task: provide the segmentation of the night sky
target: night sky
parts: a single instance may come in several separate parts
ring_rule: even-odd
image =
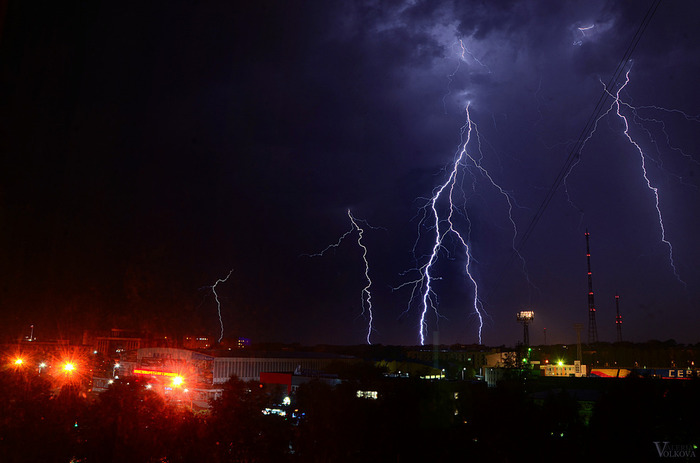
[[[599,340],[615,341],[615,294],[619,292],[625,340],[640,342],[655,339],[697,343],[700,320],[700,153],[700,27],[700,3],[670,0],[659,5],[626,65],[631,80],[620,93],[622,113],[630,120],[629,133],[643,151],[649,182],[658,189],[659,205],[679,278],[674,275],[652,193],[643,177],[641,154],[627,139],[615,110],[601,119],[541,216],[537,214],[602,95],[652,2],[285,1],[61,2],[9,1],[0,16],[0,148],[0,327],[6,338],[27,334],[31,323],[38,338],[71,335],[84,329],[137,328],[156,333],[220,335],[212,284],[233,270],[230,279],[218,285],[226,336],[245,336],[254,341],[349,344],[366,343],[368,318],[362,316],[361,291],[367,285],[356,232],[322,256],[310,258],[351,230],[348,208],[363,228],[371,285],[375,344],[419,344],[420,293],[410,305],[411,287],[435,244],[434,229],[423,207],[449,176],[462,142],[469,104],[473,136],[455,181],[453,221],[471,250],[470,267],[484,312],[483,344],[512,345],[523,337],[514,313],[531,308],[537,316],[529,331],[532,344],[551,343],[575,342],[574,322],[588,324],[585,229],[590,233]],[[473,310],[474,287],[465,271],[466,258],[459,239],[448,233],[430,274],[440,317],[428,311],[425,342],[438,330],[441,343],[478,343],[479,321]],[[443,233],[448,210],[443,196],[439,206]],[[509,219],[509,198],[517,235]],[[526,264],[513,253],[515,242]],[[523,243],[525,229],[535,225]]]

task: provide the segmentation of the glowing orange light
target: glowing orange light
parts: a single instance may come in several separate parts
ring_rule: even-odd
[[[175,376],[172,381],[173,388],[174,387],[178,387],[182,385],[183,385],[184,381],[183,377],[179,376]]]
[[[72,373],[76,368],[75,364],[70,362],[66,362],[63,366],[63,370],[67,373]]]
[[[25,361],[21,358],[16,358],[14,362],[15,365],[17,366],[21,366],[24,362]]]

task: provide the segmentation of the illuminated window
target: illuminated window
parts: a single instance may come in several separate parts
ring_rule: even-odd
[[[378,397],[378,392],[376,391],[362,391],[358,390],[356,394],[358,398],[362,398],[376,400]]]

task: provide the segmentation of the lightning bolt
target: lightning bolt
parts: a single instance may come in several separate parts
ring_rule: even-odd
[[[367,258],[367,253],[368,251],[366,247],[362,242],[364,231],[357,223],[357,222],[348,209],[348,215],[354,227],[358,232],[358,237],[357,242],[364,252],[362,256],[365,266],[365,277],[367,281],[367,285],[362,289],[362,293],[361,301],[363,310],[362,314],[368,313],[368,326],[366,339],[368,344],[371,344],[371,334],[373,330],[373,315],[370,288],[372,284],[369,274],[369,264]]]
[[[455,187],[460,167],[467,156],[467,147],[470,143],[473,125],[469,116],[469,104],[466,109],[467,121],[462,130],[463,134],[466,130],[466,139],[463,143],[454,161],[447,180],[435,190],[432,197],[429,201],[428,205],[433,223],[434,239],[431,253],[427,263],[422,267],[421,272],[420,284],[423,288],[422,295],[422,309],[420,314],[419,333],[421,345],[425,344],[425,336],[428,325],[426,318],[429,308],[433,310],[438,317],[437,302],[431,283],[436,279],[432,274],[433,266],[437,260],[439,252],[442,247],[445,237],[448,233],[454,235],[463,247],[466,258],[465,270],[474,287],[474,298],[473,302],[474,312],[479,319],[478,336],[481,344],[481,333],[483,326],[483,318],[480,308],[482,307],[478,297],[478,286],[470,272],[471,256],[470,248],[463,236],[456,230],[452,220],[455,209],[453,200]],[[446,189],[449,212],[446,219],[447,225],[445,231],[441,231],[440,213],[438,209],[438,202]]]
[[[466,59],[465,55],[469,55],[474,61],[482,67],[486,69],[489,74],[493,73],[492,72],[490,68],[479,60],[472,52],[470,52],[464,44],[463,40],[460,39],[459,44],[462,51],[461,55],[461,59],[462,61],[466,61]]]
[[[224,336],[224,326],[221,313],[221,303],[219,299],[218,295],[216,291],[216,288],[219,283],[223,283],[227,281],[233,272],[233,268],[224,279],[218,279],[211,287],[213,295],[214,294],[217,305],[217,309],[220,326],[220,336],[218,340],[219,344],[221,342]]]
[[[685,286],[688,285],[681,279],[674,262],[673,246],[666,236],[666,231],[660,205],[660,197],[658,188],[653,186],[648,176],[645,160],[646,156],[640,145],[633,139],[629,133],[629,124],[626,116],[621,113],[621,106],[620,93],[630,81],[629,76],[631,70],[628,70],[625,75],[625,82],[618,88],[616,93],[613,96],[606,88],[606,90],[614,99],[611,109],[613,106],[617,115],[623,122],[624,126],[624,135],[635,148],[639,154],[642,173],[648,189],[653,193],[655,209],[656,209],[659,226],[661,233],[661,240],[668,248],[670,266],[677,280]]]
[[[661,235],[661,240],[668,249],[668,254],[670,266],[674,275],[679,282],[686,286],[686,282],[682,279],[675,265],[672,243],[668,240],[660,204],[660,196],[658,188],[654,186],[649,178],[646,166],[647,156],[639,143],[629,133],[629,123],[627,116],[623,115],[621,108],[625,107],[631,110],[636,121],[649,121],[661,123],[662,131],[666,137],[668,145],[672,150],[680,152],[683,156],[696,163],[697,161],[677,147],[673,147],[670,143],[670,138],[665,130],[664,122],[653,119],[647,119],[639,117],[637,111],[642,108],[647,109],[651,108],[672,113],[681,114],[688,121],[700,121],[698,117],[689,115],[679,110],[669,110],[653,106],[647,106],[636,108],[620,99],[620,94],[630,81],[631,68],[625,72],[625,80],[613,94],[606,84],[601,80],[605,93],[613,100],[609,107],[596,119],[590,132],[581,144],[577,153],[576,160],[569,168],[563,179],[565,193],[570,204],[580,210],[573,202],[570,197],[566,182],[568,177],[581,160],[581,154],[587,142],[593,137],[597,130],[599,121],[613,112],[620,118],[624,127],[623,134],[639,155],[642,176],[647,187],[654,197],[654,205]],[[648,130],[643,128],[652,139],[652,143],[657,144]]]
[[[370,289],[372,285],[372,281],[369,275],[369,263],[367,257],[368,250],[362,241],[364,233],[364,229],[357,224],[359,220],[354,217],[348,208],[347,214],[351,223],[351,228],[340,237],[337,242],[328,246],[318,253],[305,255],[309,257],[319,257],[324,255],[330,248],[338,248],[345,238],[352,234],[356,229],[358,234],[357,243],[363,252],[362,257],[365,267],[364,275],[367,282],[366,286],[361,290],[361,303],[362,311],[361,316],[368,318],[368,323],[366,339],[367,343],[371,345],[371,335],[374,330],[373,323],[374,314],[372,306]],[[366,224],[371,228],[377,228]],[[360,221],[366,223],[365,221]]]
[[[461,38],[458,45],[461,51],[459,55],[459,59],[457,60],[457,64],[453,72],[447,75],[448,82],[447,87],[447,93],[443,97],[442,101],[445,113],[447,115],[446,100],[451,93],[451,85],[455,77],[461,66],[461,62],[467,62],[467,55],[472,58],[472,60],[482,67],[485,68],[488,74],[492,73],[491,69],[477,58],[472,52],[468,50],[468,49]],[[457,44],[453,44],[453,47]]]
[[[446,181],[433,190],[433,194],[422,208],[422,214],[418,226],[418,237],[413,249],[414,257],[421,237],[421,229],[424,227],[431,231],[431,251],[425,264],[416,268],[419,274],[417,279],[405,283],[394,289],[398,289],[408,286],[412,288],[407,308],[404,312],[405,315],[417,299],[420,299],[419,337],[422,346],[425,342],[425,337],[428,326],[427,315],[431,309],[438,320],[442,317],[438,310],[438,300],[432,283],[440,278],[434,275],[434,266],[438,259],[441,250],[445,249],[445,239],[449,236],[458,243],[463,251],[465,262],[464,266],[467,277],[473,288],[473,297],[471,301],[471,308],[478,321],[478,340],[482,344],[482,332],[486,313],[479,296],[479,286],[471,271],[474,259],[469,241],[471,223],[466,211],[456,207],[456,190],[460,190],[459,179],[465,170],[469,172],[476,182],[472,169],[478,171],[505,199],[508,205],[508,216],[513,228],[512,244],[525,269],[525,260],[515,248],[515,242],[517,235],[517,227],[512,215],[513,207],[517,205],[512,198],[493,178],[482,164],[481,141],[476,123],[471,120],[469,103],[465,109],[467,119],[461,131],[462,141],[449,170]],[[460,232],[455,223],[455,215],[461,216],[466,223],[466,232]],[[480,155],[477,159],[469,152],[468,148],[475,137]]]
[[[592,25],[580,27],[577,27],[577,30],[581,33],[581,37],[579,40],[575,40],[573,44],[573,45],[580,46],[583,44],[583,39],[587,37],[585,31],[589,31],[595,27],[595,24],[592,24]]]

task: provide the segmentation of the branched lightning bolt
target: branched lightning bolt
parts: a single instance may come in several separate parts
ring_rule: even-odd
[[[684,152],[681,148],[672,144],[671,138],[666,129],[666,123],[662,120],[650,117],[643,117],[639,114],[639,110],[654,110],[664,112],[671,114],[677,114],[685,118],[686,121],[693,122],[700,122],[700,116],[693,116],[679,110],[663,108],[656,106],[643,106],[635,107],[620,100],[620,104],[630,109],[634,116],[634,120],[638,127],[646,133],[654,145],[657,146],[657,153],[659,150],[658,145],[650,130],[645,127],[641,122],[648,122],[658,124],[666,140],[666,143],[670,150],[677,152],[689,161],[700,166],[700,161],[696,160],[693,156]],[[663,162],[659,159],[658,166],[663,168]],[[682,177],[669,173],[683,182]]]
[[[469,55],[476,63],[487,70],[490,75],[492,72],[490,68],[479,60],[472,52],[470,52],[464,44],[463,40],[460,40],[460,46],[462,51],[461,56],[462,61],[466,61],[465,55]]]
[[[629,141],[635,148],[639,154],[642,173],[648,189],[653,192],[655,200],[655,207],[657,214],[661,235],[661,241],[668,247],[669,253],[669,261],[673,272],[678,281],[687,286],[680,276],[675,265],[673,251],[673,247],[671,243],[666,237],[666,232],[660,205],[660,198],[658,188],[653,186],[648,176],[645,161],[646,156],[640,145],[633,139],[629,133],[629,124],[627,118],[621,112],[621,106],[620,93],[629,82],[630,69],[625,73],[625,81],[617,90],[614,96],[614,100],[613,104],[617,115],[624,123],[624,134]]]
[[[485,68],[488,74],[492,73],[491,69],[477,58],[472,52],[468,50],[462,39],[459,40],[459,45],[461,52],[458,59],[457,64],[453,72],[447,75],[448,82],[447,87],[447,93],[443,97],[442,101],[445,114],[447,114],[446,103],[446,98],[450,95],[451,91],[451,85],[453,81],[455,76],[459,70],[462,62],[467,62],[466,55],[470,56],[472,60],[482,67]]]
[[[431,233],[431,250],[426,263],[415,269],[419,275],[417,279],[402,284],[394,289],[399,289],[408,286],[412,287],[407,309],[403,313],[408,312],[416,300],[420,298],[419,336],[421,344],[425,344],[425,336],[428,325],[427,319],[428,311],[432,310],[439,320],[438,301],[432,283],[440,278],[434,275],[434,266],[438,259],[441,250],[445,249],[444,240],[448,235],[460,244],[465,256],[465,271],[474,291],[471,304],[474,314],[478,319],[478,340],[482,344],[482,331],[484,323],[485,310],[479,296],[479,286],[471,271],[474,260],[468,240],[471,224],[466,212],[457,207],[455,200],[456,190],[460,190],[459,179],[465,169],[471,173],[471,169],[475,169],[485,178],[504,196],[508,205],[508,214],[514,233],[512,242],[515,250],[515,240],[517,236],[517,228],[512,215],[513,206],[516,205],[509,194],[499,185],[482,165],[481,142],[476,123],[472,121],[468,104],[466,110],[467,121],[462,128],[462,139],[452,164],[446,169],[449,173],[446,181],[433,190],[432,196],[426,199],[426,204],[421,208],[422,212],[418,227],[418,237],[414,246],[414,257],[421,237],[421,228],[425,226]],[[460,232],[454,221],[455,214],[462,216],[467,224],[467,232]],[[479,154],[478,158],[473,156],[468,149],[473,139],[472,131],[475,136]],[[523,263],[525,270],[525,262],[520,252],[515,251]],[[446,207],[446,213],[441,211]]]
[[[454,189],[457,180],[459,168],[467,156],[467,147],[471,139],[472,125],[469,115],[469,106],[467,106],[467,122],[463,128],[466,132],[466,138],[452,166],[447,180],[435,190],[428,204],[433,223],[432,228],[434,232],[434,240],[431,253],[427,263],[422,268],[422,275],[420,282],[422,289],[422,309],[420,314],[419,333],[421,345],[425,344],[425,333],[427,329],[426,317],[430,307],[439,316],[437,309],[437,303],[432,286],[432,282],[435,278],[431,273],[433,266],[437,260],[439,252],[443,245],[443,240],[448,233],[452,233],[462,244],[467,259],[465,267],[470,280],[474,286],[474,310],[479,320],[478,334],[480,344],[483,319],[480,309],[481,305],[478,298],[478,287],[470,272],[471,255],[470,249],[462,235],[455,229],[452,219],[455,208],[453,201]],[[437,206],[441,196],[446,189],[448,192],[447,196],[449,211],[446,221],[448,225],[445,231],[441,231],[440,213]]]
[[[364,315],[366,310],[368,316],[368,326],[366,339],[368,344],[371,344],[371,334],[373,330],[373,315],[370,289],[372,282],[369,275],[369,264],[367,258],[367,248],[362,242],[364,230],[359,226],[349,210],[348,211],[348,215],[353,225],[358,232],[357,244],[363,249],[363,259],[365,266],[365,277],[367,281],[367,285],[363,288],[361,300],[363,312],[361,313]]]
[[[306,255],[309,257],[319,257],[324,255],[329,249],[339,247],[345,238],[356,230],[358,233],[357,243],[363,252],[362,258],[365,265],[365,270],[364,274],[368,284],[361,290],[361,298],[362,316],[367,316],[368,320],[368,324],[366,340],[368,344],[371,344],[371,335],[374,330],[373,323],[373,313],[370,288],[373,285],[369,275],[369,263],[367,259],[367,255],[368,251],[366,246],[362,242],[364,231],[358,224],[359,220],[354,217],[349,209],[347,213],[351,223],[351,228],[340,237],[337,242],[328,246],[318,253]]]
[[[572,163],[563,179],[565,193],[570,204],[577,208],[570,197],[566,182],[568,177],[581,159],[581,154],[587,142],[593,137],[597,130],[599,121],[613,111],[622,120],[624,127],[623,134],[639,154],[642,175],[647,187],[652,193],[661,235],[661,241],[668,247],[670,266],[676,279],[682,284],[687,286],[680,276],[675,265],[672,243],[667,239],[666,230],[660,205],[660,195],[657,187],[653,187],[646,168],[646,155],[638,142],[633,139],[629,132],[629,123],[627,117],[622,114],[621,108],[625,107],[630,109],[636,121],[650,121],[660,123],[668,144],[671,149],[679,152],[685,157],[697,163],[697,161],[678,148],[672,146],[663,122],[652,119],[645,119],[638,116],[637,111],[641,108],[650,108],[680,114],[690,121],[700,121],[696,116],[691,116],[679,110],[672,110],[651,106],[640,107],[636,108],[620,99],[620,94],[630,81],[629,75],[632,69],[628,69],[625,75],[625,80],[613,94],[605,83],[601,82],[607,95],[613,100],[609,107],[596,119],[590,132],[581,144],[577,152],[576,162]],[[648,130],[644,129],[651,138],[654,144],[656,143]]]
[[[211,287],[213,293],[217,304],[218,317],[220,322],[220,336],[218,340],[219,344],[221,342],[224,336],[224,326],[221,313],[221,304],[216,291],[217,284],[226,282],[233,272],[233,268],[224,279],[218,279]]]
[[[317,253],[313,254],[304,254],[304,256],[309,257],[320,257],[324,255],[328,250],[338,248],[345,238],[353,232],[356,226],[352,225],[350,229],[342,235],[340,237],[336,243],[329,245],[321,251]]]

